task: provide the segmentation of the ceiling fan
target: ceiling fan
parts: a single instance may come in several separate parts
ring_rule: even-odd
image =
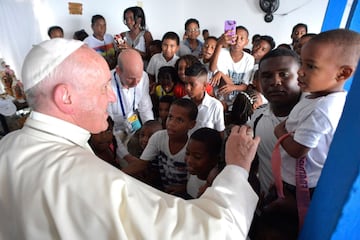
[[[260,0],[259,4],[261,9],[266,13],[264,17],[265,22],[271,22],[273,19],[273,14],[279,7],[279,0]]]

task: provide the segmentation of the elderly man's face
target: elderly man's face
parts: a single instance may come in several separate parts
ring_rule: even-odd
[[[83,49],[78,57],[80,62],[84,58],[84,69],[87,69],[85,76],[81,76],[77,81],[78,86],[74,98],[71,99],[76,107],[73,118],[77,125],[93,133],[98,133],[107,129],[108,125],[107,119],[108,117],[107,108],[109,103],[117,100],[111,86],[111,75],[107,64],[103,58],[95,52],[88,49]]]
[[[128,54],[123,57],[123,61],[122,68],[118,66],[116,67],[116,71],[120,78],[120,82],[123,87],[128,88],[136,87],[139,83],[142,77],[143,73],[143,64],[141,58],[138,56],[134,57],[133,54]]]
[[[138,69],[129,68],[129,69],[122,71],[120,69],[120,73],[119,75],[121,80],[121,84],[126,88],[131,88],[137,86],[140,81],[143,73],[142,68],[140,72]]]

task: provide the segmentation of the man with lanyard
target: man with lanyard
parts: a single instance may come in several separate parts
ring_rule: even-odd
[[[140,55],[136,50],[130,49],[126,49],[121,52],[118,57],[118,63],[115,69],[111,72],[112,80],[112,88],[117,97],[117,101],[113,103],[109,104],[108,111],[114,122],[114,134],[116,138],[118,146],[117,151],[117,156],[120,157],[120,166],[122,167],[126,166],[133,156],[127,151],[127,143],[130,138],[141,126],[141,122],[143,123],[154,118],[152,110],[152,104],[149,93],[149,79],[147,73],[143,71],[143,62]]]

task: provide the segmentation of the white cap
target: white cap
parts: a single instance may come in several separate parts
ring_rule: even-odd
[[[24,63],[22,69],[22,80],[25,91],[31,88],[41,81],[47,76],[59,65],[71,54],[78,49],[84,44],[82,41],[73,40],[69,40],[62,38],[55,38],[53,39],[44,41],[37,45],[34,45],[30,51],[25,58]]]

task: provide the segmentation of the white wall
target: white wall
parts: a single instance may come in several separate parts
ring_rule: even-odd
[[[154,37],[160,39],[165,32],[170,31],[176,31],[181,37],[184,32],[184,24],[187,19],[193,17],[199,19],[201,28],[208,28],[211,34],[218,36],[223,32],[223,24],[226,19],[233,19],[237,21],[238,25],[242,25],[248,28],[251,36],[256,33],[263,35],[272,35],[277,43],[290,43],[290,36],[292,27],[299,22],[303,22],[309,25],[309,32],[313,32],[317,33],[320,31],[328,0],[280,0],[280,6],[274,16],[274,20],[270,23],[266,23],[263,19],[264,15],[259,6],[259,0],[224,0],[220,1],[210,0],[185,0],[181,1],[173,0],[144,0],[140,1],[122,0],[104,0],[100,1],[88,0],[83,0],[73,1],[83,3],[83,15],[69,15],[67,1],[51,0],[47,0],[51,14],[48,15],[54,18],[43,22],[47,24],[42,31],[46,34],[47,27],[53,24],[61,25],[64,28],[66,37],[71,37],[74,31],[83,28],[89,33],[91,33],[90,22],[91,16],[95,14],[101,14],[107,19],[108,33],[114,34],[128,29],[122,22],[123,10],[128,7],[141,4],[145,12],[147,24]]]
[[[280,0],[280,6],[274,16],[273,22],[267,24],[263,19],[264,15],[259,6],[259,0],[149,0],[136,1],[132,0],[31,0],[1,0],[0,9],[0,17],[8,21],[0,21],[0,30],[5,32],[6,36],[0,36],[0,57],[5,58],[7,63],[11,65],[19,77],[23,59],[33,44],[48,39],[47,32],[48,27],[54,25],[61,25],[65,32],[65,37],[71,38],[74,32],[83,28],[90,34],[92,33],[90,23],[93,14],[102,14],[107,19],[107,32],[113,34],[128,30],[122,20],[124,9],[130,6],[141,5],[145,11],[148,28],[153,35],[154,39],[161,39],[163,34],[168,31],[176,31],[181,38],[184,32],[184,24],[187,18],[197,18],[200,22],[200,27],[209,29],[211,35],[220,36],[223,31],[224,20],[233,19],[239,24],[247,27],[250,33],[250,39],[254,34],[269,35],[273,36],[277,44],[282,43],[290,43],[291,28],[300,21],[309,25],[309,32],[318,33],[321,29],[322,23],[327,6],[328,0]],[[68,9],[68,1],[83,3],[83,15],[70,15]],[[32,4],[37,19],[26,19],[21,13],[23,8],[29,9]],[[11,6],[14,15],[9,16],[7,8]],[[15,19],[19,24],[12,23]],[[14,36],[7,34],[12,32]],[[32,18],[32,14],[27,15]]]

